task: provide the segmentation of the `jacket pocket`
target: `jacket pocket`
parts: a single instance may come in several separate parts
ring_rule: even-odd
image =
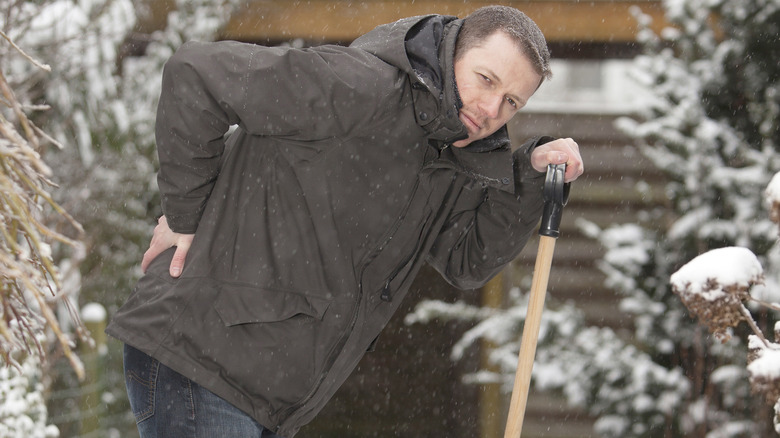
[[[293,291],[231,284],[217,286],[218,293],[211,304],[214,324],[204,323],[193,342],[202,345],[196,351],[208,351],[210,357],[217,363],[221,379],[233,385],[273,414],[303,400],[316,386],[329,365],[328,359],[344,333],[352,303],[344,300],[332,300],[325,295],[317,297]],[[193,318],[188,324],[197,324],[197,319]]]
[[[243,324],[277,322],[287,320],[298,315],[304,315],[321,320],[331,301],[321,298],[313,297],[291,292],[243,286],[231,286],[229,290],[224,290],[220,292],[213,306],[226,326],[234,326]]]
[[[124,350],[124,358],[125,380],[127,392],[131,408],[137,423],[140,423],[154,415],[155,411],[155,397],[157,385],[157,377],[160,364],[157,360],[152,358],[144,353],[125,343]]]

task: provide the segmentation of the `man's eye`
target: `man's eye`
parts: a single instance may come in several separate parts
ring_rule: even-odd
[[[479,74],[479,75],[485,82],[489,83],[493,82],[488,77],[482,74]]]
[[[508,97],[507,96],[506,100],[513,108],[517,108],[518,106],[517,104],[512,98]]]

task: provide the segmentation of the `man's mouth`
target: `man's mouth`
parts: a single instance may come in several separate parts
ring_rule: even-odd
[[[466,126],[469,131],[476,132],[480,130],[481,130],[481,126],[472,118],[467,114],[465,112],[461,111],[461,120]]]

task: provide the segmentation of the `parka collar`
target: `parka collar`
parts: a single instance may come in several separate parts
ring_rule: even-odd
[[[490,137],[474,142],[463,148],[449,147],[444,151],[450,160],[462,171],[481,183],[509,192],[514,192],[514,182],[513,159],[506,125]]]

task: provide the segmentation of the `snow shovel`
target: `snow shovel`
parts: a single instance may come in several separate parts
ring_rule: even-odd
[[[521,434],[538,338],[542,313],[556,239],[559,235],[559,230],[563,206],[568,202],[569,184],[564,182],[565,164],[555,165],[550,164],[548,168],[543,193],[545,203],[539,232],[540,236],[538,252],[535,264],[527,314],[523,330],[517,368],[504,438],[519,438]]]

